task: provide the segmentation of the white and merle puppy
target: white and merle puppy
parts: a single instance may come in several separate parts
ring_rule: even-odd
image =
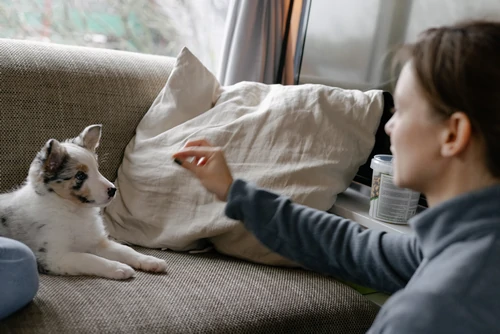
[[[30,167],[28,176],[23,186],[11,192],[0,195],[0,236],[16,239],[30,247],[36,256],[40,272],[58,275],[91,275],[113,279],[127,279],[134,275],[134,268],[146,271],[161,272],[166,271],[166,262],[157,258],[139,253],[131,248],[108,239],[99,209],[110,203],[115,195],[116,187],[98,172],[97,156],[95,152],[101,138],[101,125],[90,125],[77,137],[61,142],[51,138],[36,156]]]

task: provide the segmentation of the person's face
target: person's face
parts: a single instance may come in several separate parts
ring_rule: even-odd
[[[403,188],[409,188],[424,193],[430,184],[437,179],[444,169],[444,165],[441,160],[439,137],[442,133],[443,123],[432,111],[430,105],[423,94],[414,74],[411,63],[407,63],[401,73],[394,93],[395,107],[395,113],[385,127],[386,132],[391,138],[391,151],[393,155],[394,181],[397,186]]]

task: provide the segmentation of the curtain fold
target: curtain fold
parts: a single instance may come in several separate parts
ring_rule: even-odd
[[[282,78],[277,81],[281,83],[283,78],[292,78],[289,82],[293,83],[293,58],[297,37],[299,23],[292,21],[300,19],[300,13],[302,0],[231,0],[226,21],[225,34],[221,55],[221,60],[217,77],[222,85],[231,85],[241,81],[252,81],[270,84],[276,83],[280,62],[289,8],[293,4],[293,11],[298,10],[299,14],[292,14],[292,20],[289,26],[287,49],[286,60]],[[291,65],[292,72],[290,76],[289,72]]]

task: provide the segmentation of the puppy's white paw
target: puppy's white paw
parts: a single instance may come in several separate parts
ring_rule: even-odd
[[[105,276],[108,278],[112,279],[121,280],[130,278],[135,276],[135,271],[129,266],[125,264],[119,263],[116,264],[116,265],[109,269]]]
[[[142,256],[139,260],[139,265],[138,269],[151,272],[165,272],[167,268],[167,265],[165,261],[154,257],[145,255],[146,256]]]

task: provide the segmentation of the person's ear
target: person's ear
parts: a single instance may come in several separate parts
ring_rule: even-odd
[[[465,150],[471,141],[472,125],[468,116],[462,112],[455,112],[446,120],[441,138],[441,155],[444,157],[448,157],[457,156]]]

